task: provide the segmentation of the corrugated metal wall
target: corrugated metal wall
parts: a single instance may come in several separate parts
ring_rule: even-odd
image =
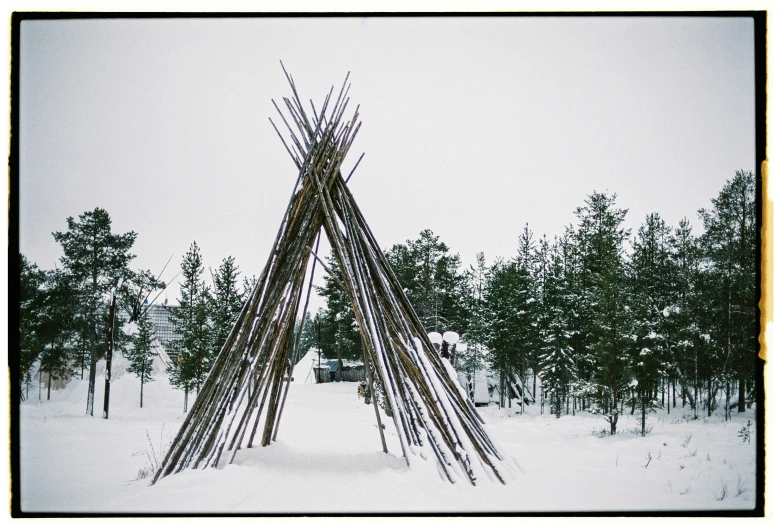
[[[350,382],[359,382],[365,380],[365,372],[363,368],[358,369],[344,369],[341,373],[341,381]],[[336,380],[332,378],[332,372],[327,369],[312,369],[316,371],[317,383],[328,383]]]

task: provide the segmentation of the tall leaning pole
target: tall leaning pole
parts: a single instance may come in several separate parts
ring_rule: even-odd
[[[188,468],[217,467],[226,455],[230,464],[240,449],[275,442],[289,389],[289,380],[300,339],[295,332],[296,319],[305,316],[315,263],[322,263],[316,253],[321,233],[327,237],[341,276],[336,279],[350,300],[359,328],[370,390],[383,451],[388,452],[377,398],[384,397],[404,458],[409,467],[425,447],[434,455],[441,476],[453,484],[460,479],[476,484],[484,480],[505,482],[516,476],[517,469],[490,438],[477,411],[455,379],[455,370],[431,342],[346,184],[359,164],[344,178],[340,169],[361,125],[357,107],[351,118],[345,117],[350,91],[349,72],[335,98],[333,86],[318,110],[311,99],[306,107],[301,101],[294,80],[282,67],[293,96],[282,100],[285,112],[273,101],[282,125],[270,121],[299,173],[264,269],[223,345],[190,412],[184,420],[152,483]],[[313,266],[306,284],[308,263]]]

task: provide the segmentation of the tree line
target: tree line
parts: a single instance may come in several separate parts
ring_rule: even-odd
[[[627,210],[617,207],[615,194],[592,192],[575,211],[575,220],[557,237],[536,239],[527,224],[521,232],[515,256],[488,264],[481,252],[467,268],[431,230],[424,230],[418,237],[384,251],[418,316],[429,331],[455,331],[461,335],[464,349],[457,352],[454,365],[473,383],[478,369],[489,369],[501,406],[539,404],[557,416],[583,410],[603,414],[613,435],[621,412],[638,415],[645,435],[647,413],[665,406],[688,405],[696,418],[702,410],[710,417],[723,402],[726,418],[735,407],[741,413],[756,400],[755,370],[758,363],[758,237],[755,174],[741,170],[729,179],[708,207],[697,211],[704,232],[696,237],[687,218],[669,226],[656,212],[646,216],[634,235],[624,222]],[[326,357],[361,359],[361,342],[350,301],[339,284],[340,271],[334,259],[328,258],[324,285],[317,289],[328,305],[306,319],[302,353],[310,346],[319,346]]]
[[[58,267],[52,270],[43,270],[19,253],[19,337],[16,358],[20,401],[26,398],[36,370],[40,380],[46,374],[46,396],[50,398],[52,380],[65,379],[76,375],[83,379],[87,370],[88,389],[86,413],[93,416],[97,361],[106,358],[109,332],[113,332],[114,349],[124,354],[129,360],[128,371],[140,377],[140,403],[143,407],[143,384],[150,382],[156,335],[155,327],[149,315],[149,304],[167,284],[148,270],[131,270],[129,264],[136,256],[131,252],[137,237],[136,232],[112,233],[110,216],[104,209],[98,208],[79,215],[78,219],[67,217],[65,231],[51,233],[64,250]],[[170,308],[175,340],[166,344],[165,349],[175,356],[167,367],[172,385],[185,391],[185,410],[188,390],[198,390],[243,304],[244,296],[253,284],[255,278],[244,278],[244,289],[239,288],[240,270],[230,255],[211,274],[211,286],[204,279],[205,270],[198,246],[194,241],[182,260],[179,305]],[[119,314],[110,315],[111,296],[115,296]],[[134,322],[137,326],[126,334],[121,326]]]
[[[756,178],[752,172],[737,171],[711,202],[711,206],[697,211],[704,232],[696,237],[686,217],[671,227],[656,212],[646,216],[634,235],[625,225],[626,209],[618,208],[615,195],[592,192],[575,211],[575,220],[556,237],[536,239],[528,225],[521,231],[515,256],[488,264],[481,252],[468,267],[430,229],[384,253],[427,331],[457,331],[464,342],[453,361],[472,385],[480,368],[489,370],[501,406],[539,404],[558,416],[581,410],[603,413],[613,434],[622,411],[639,412],[644,433],[647,412],[678,403],[711,416],[722,400],[726,418],[735,407],[741,413],[757,399],[758,294]],[[51,380],[88,372],[87,414],[93,411],[96,363],[105,356],[110,328],[109,302],[112,291],[123,314],[114,315],[115,348],[125,353],[142,385],[149,381],[155,332],[148,318],[146,299],[167,285],[150,271],[129,269],[136,232],[114,234],[108,212],[99,208],[67,220],[67,231],[52,233],[65,252],[57,269],[44,271],[19,254],[20,299],[18,369],[20,398],[26,397],[36,366]],[[185,392],[198,391],[255,281],[245,278],[239,289],[240,272],[232,257],[225,258],[208,283],[199,247],[194,241],[182,260],[179,306],[171,309],[176,340],[165,347],[174,356],[167,368],[171,383]],[[339,265],[329,256],[323,286],[316,289],[328,305],[298,324],[303,329],[299,358],[314,345],[328,358],[362,359],[361,340],[349,299],[341,288]],[[137,331],[128,337],[120,327],[122,323],[137,323]]]

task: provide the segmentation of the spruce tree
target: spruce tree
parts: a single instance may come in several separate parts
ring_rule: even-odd
[[[488,326],[484,295],[487,271],[485,261],[484,252],[479,252],[476,257],[476,266],[470,266],[467,272],[466,280],[469,290],[469,301],[467,305],[469,313],[466,329],[462,337],[466,344],[466,350],[459,355],[456,361],[457,369],[467,377],[470,398],[473,402],[477,371],[482,369],[486,359],[484,353],[488,335]]]
[[[233,257],[229,256],[223,260],[216,272],[211,271],[213,285],[209,303],[210,309],[212,344],[211,350],[214,356],[218,354],[226,340],[243,306],[244,301],[242,295],[237,286],[240,272]]]
[[[537,328],[536,345],[534,355],[534,361],[532,371],[532,396],[534,401],[537,402],[537,384],[541,369],[545,331],[549,327],[548,308],[548,279],[551,266],[551,245],[545,234],[535,248],[533,254],[533,259],[534,273],[538,296],[536,316]],[[543,393],[541,389],[540,394]]]
[[[513,395],[520,396],[520,391],[514,394],[518,369],[518,355],[521,342],[518,326],[518,313],[516,307],[518,300],[518,277],[516,264],[499,259],[491,267],[488,272],[485,298],[488,321],[487,348],[487,361],[491,370],[497,375],[500,399],[500,407],[510,406]]]
[[[539,271],[535,261],[538,256],[534,248],[532,233],[526,223],[523,232],[519,238],[517,254],[513,261],[517,280],[511,302],[516,315],[515,327],[518,344],[514,353],[513,366],[519,379],[521,388],[526,388],[527,378],[530,373],[534,379],[534,372],[539,360],[540,338],[539,334],[540,326],[539,319],[540,307],[539,284],[536,276]],[[525,398],[525,392],[521,390],[521,399]],[[525,402],[521,401],[521,413]]]
[[[564,232],[558,239],[560,255],[562,260],[564,285],[566,289],[567,303],[569,313],[567,322],[569,343],[572,348],[572,357],[576,367],[576,374],[571,389],[574,401],[579,402],[582,410],[593,410],[592,402],[597,396],[597,386],[594,381],[595,358],[587,343],[589,327],[590,312],[592,308],[587,291],[591,282],[587,277],[584,263],[585,243],[581,243],[581,239],[578,232],[572,224],[566,226]]]
[[[170,309],[174,333],[180,337],[169,344],[169,349],[176,354],[176,358],[168,367],[172,385],[185,391],[184,408],[186,412],[189,391],[194,389],[198,392],[215,358],[209,322],[209,292],[202,280],[204,269],[199,247],[194,241],[182,259],[181,268],[183,280],[180,285],[179,307]]]
[[[143,408],[143,394],[144,384],[153,381],[151,373],[154,355],[153,343],[155,339],[154,326],[147,314],[141,314],[137,322],[138,331],[132,336],[132,347],[129,351],[128,357],[130,364],[126,370],[136,375],[140,380],[140,408]]]
[[[550,397],[550,410],[556,417],[560,417],[571,385],[575,379],[577,371],[574,359],[574,351],[571,345],[572,296],[567,276],[566,259],[568,246],[561,239],[555,238],[548,255],[548,249],[542,249],[543,255],[547,257],[545,276],[542,280],[543,309],[540,316],[540,377],[544,386]]]

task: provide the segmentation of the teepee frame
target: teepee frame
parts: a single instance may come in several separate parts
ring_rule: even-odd
[[[474,484],[478,481],[474,464],[479,462],[489,478],[497,478],[503,483],[516,474],[484,430],[482,419],[455,379],[455,370],[437,353],[346,185],[355,167],[345,180],[339,169],[360,127],[358,107],[350,120],[342,121],[349,99],[349,72],[335,101],[332,105],[333,86],[319,111],[310,100],[312,115],[307,115],[291,76],[284,71],[294,96],[283,99],[290,121],[273,102],[290,136],[288,144],[275,124],[271,122],[298,170],[297,181],[265,267],[222,348],[193,405],[152,482],[187,468],[216,467],[227,449],[231,463],[241,446],[253,447],[259,427],[261,447],[275,441],[290,382],[283,377],[291,375],[300,337],[294,337],[296,318],[306,314],[321,230],[325,231],[342,275],[342,287],[350,298],[361,335],[365,365],[383,450],[388,453],[377,398],[382,393],[389,408],[407,465],[422,446],[432,448],[441,475],[453,483],[460,474]],[[298,314],[310,255],[313,259],[303,314]]]

